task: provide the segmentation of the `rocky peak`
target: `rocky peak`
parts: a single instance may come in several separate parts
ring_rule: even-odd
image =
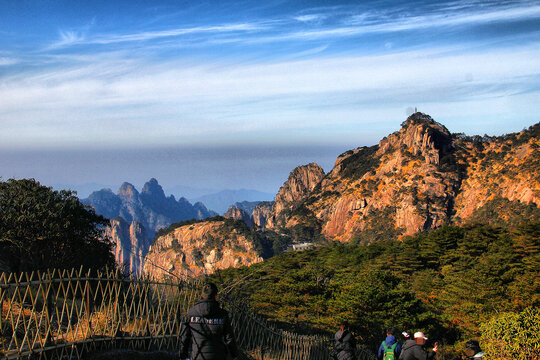
[[[245,222],[248,227],[251,227],[252,225],[251,217],[249,213],[237,205],[235,204],[236,205],[231,205],[227,211],[224,215],[225,218],[229,218],[237,220],[241,220]]]
[[[311,192],[322,179],[325,175],[324,171],[317,163],[312,163],[295,168],[290,174],[288,179],[280,189],[276,197],[276,203],[287,204],[296,203],[304,198],[311,193]]]
[[[124,182],[121,186],[118,191],[118,195],[124,200],[128,200],[130,199],[134,200],[138,197],[139,193],[133,185],[127,182]]]
[[[165,194],[161,186],[160,186],[158,182],[155,178],[151,178],[144,186],[142,190],[141,194],[145,194],[153,198],[160,199],[165,199]]]
[[[428,114],[417,112],[408,117],[406,121],[402,123],[402,128],[398,131],[392,134],[380,141],[377,155],[380,156],[396,150],[401,151],[407,151],[414,156],[422,155],[428,163],[435,164],[439,164],[441,157],[452,150],[452,136],[446,127],[433,120]]]
[[[183,197],[182,197],[178,199],[178,203],[183,206],[191,206],[191,204],[187,198]]]
[[[325,176],[324,170],[317,163],[310,163],[310,164],[297,167],[292,171],[287,180],[280,189],[276,197],[272,214],[272,218],[268,220],[268,227],[273,227],[284,221],[282,214],[284,211],[293,209],[303,200],[308,197]]]

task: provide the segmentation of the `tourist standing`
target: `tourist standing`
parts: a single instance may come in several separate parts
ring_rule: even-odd
[[[210,283],[203,285],[202,294],[202,299],[189,309],[187,317],[181,332],[181,341],[180,358],[185,359],[189,358],[192,360],[226,360],[228,354],[234,358],[238,357],[238,353],[227,312],[221,308],[217,300],[217,296],[218,290],[215,284]]]
[[[335,337],[335,345],[336,355],[338,360],[355,360],[356,344],[356,340],[353,335],[349,330],[349,326],[347,322],[343,321],[340,325],[340,329],[336,332]]]
[[[438,349],[438,345],[436,342],[432,351],[428,353],[422,348],[425,344],[427,339],[422,332],[416,332],[414,335],[414,339],[407,340],[403,345],[399,360],[429,360],[434,358]]]
[[[395,336],[396,330],[392,328],[387,330],[387,336],[385,340],[381,344],[379,348],[378,355],[378,359],[383,360],[391,360],[398,359],[401,352],[402,346],[397,340]]]

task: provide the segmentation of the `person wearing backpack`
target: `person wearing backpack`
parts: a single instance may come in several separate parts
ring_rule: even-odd
[[[414,335],[414,340],[407,340],[403,345],[399,360],[430,360],[434,358],[438,349],[438,345],[436,342],[432,351],[428,353],[422,347],[426,342],[427,339],[422,332],[416,332]]]
[[[396,333],[395,329],[387,329],[387,336],[385,340],[381,344],[379,348],[378,355],[378,360],[397,360],[400,354],[402,346],[397,340],[394,334]]]

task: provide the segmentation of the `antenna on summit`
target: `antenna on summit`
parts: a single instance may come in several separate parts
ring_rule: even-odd
[[[417,111],[417,107],[415,107],[415,114]]]

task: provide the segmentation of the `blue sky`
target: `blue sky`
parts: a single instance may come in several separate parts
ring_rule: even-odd
[[[276,163],[267,148],[280,148],[290,156],[259,180],[257,167],[245,166],[238,177],[220,176],[210,158],[199,157],[198,168],[186,166],[198,180],[200,186],[219,188],[252,188],[275,193],[289,172],[282,165],[313,161],[323,163],[327,172],[339,151],[374,143],[395,130],[415,106],[455,132],[497,135],[520,130],[539,121],[540,87],[540,1],[274,1],[0,1],[0,7],[0,137],[0,177],[34,177],[46,183],[78,184],[92,182],[114,185],[124,180],[139,184],[153,176],[166,186],[189,185],[190,179],[167,171],[165,161],[162,172],[124,159],[121,174],[113,162],[116,151],[149,151],[155,154],[151,163],[158,163],[168,149],[178,149],[178,157],[200,148],[215,149],[226,155],[221,167],[238,162],[238,147],[268,156],[257,161]],[[85,163],[105,158],[109,160],[100,175],[85,170]],[[52,165],[44,166],[39,154],[46,154],[53,164],[56,153],[58,175],[49,174]],[[91,158],[99,149],[110,155]],[[6,160],[7,155],[21,160],[22,164]]]

